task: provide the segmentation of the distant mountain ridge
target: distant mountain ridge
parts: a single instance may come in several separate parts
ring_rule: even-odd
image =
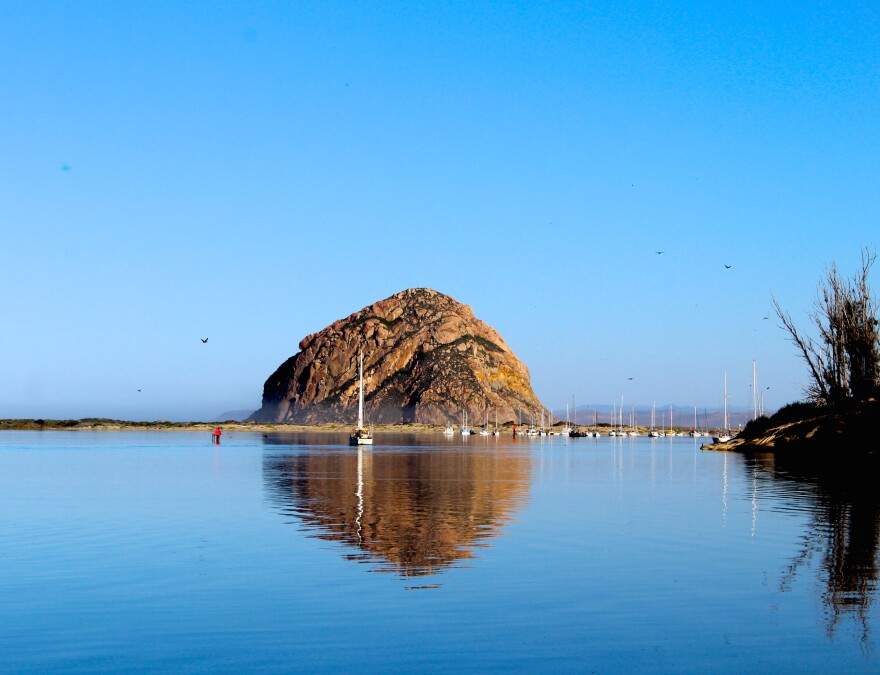
[[[283,363],[265,382],[261,407],[249,418],[254,421],[300,423],[336,422],[356,419],[358,388],[358,352],[364,352],[366,419],[374,423],[414,422],[440,424],[461,421],[462,411],[468,413],[470,426],[477,426],[488,416],[493,422],[497,414],[499,423],[515,420],[525,411],[540,410],[543,406],[531,388],[529,371],[494,329],[475,317],[471,308],[442,293],[426,288],[412,288],[375,303],[301,340],[298,353]]]
[[[245,420],[254,413],[254,409],[247,409],[245,410],[233,410],[224,412],[215,417],[214,422],[233,421],[240,422]]]

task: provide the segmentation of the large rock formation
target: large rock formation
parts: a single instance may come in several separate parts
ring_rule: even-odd
[[[499,423],[516,419],[520,411],[525,417],[543,408],[531,388],[529,373],[496,331],[475,317],[471,308],[429,288],[408,289],[363,309],[300,341],[300,352],[283,363],[265,382],[261,408],[251,418],[258,421],[301,423],[334,422],[356,420],[358,393],[358,351],[364,351],[365,417],[372,423],[416,422],[442,424],[460,420],[462,411],[467,411],[471,425],[478,426],[487,413],[493,423],[496,413]]]

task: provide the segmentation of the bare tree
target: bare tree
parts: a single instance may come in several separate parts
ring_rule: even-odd
[[[877,308],[870,291],[868,280],[870,270],[876,259],[876,254],[865,248],[862,253],[861,268],[852,280],[842,279],[834,262],[820,285],[814,308],[809,316],[818,331],[819,340],[815,341],[799,331],[790,315],[782,309],[774,296],[773,303],[777,315],[808,366],[811,378],[805,392],[812,401],[822,404],[833,404],[849,399],[863,400],[876,395],[880,389],[880,335],[878,331]]]

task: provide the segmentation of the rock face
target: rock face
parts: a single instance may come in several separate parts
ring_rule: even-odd
[[[480,426],[487,412],[493,424],[496,412],[499,424],[517,419],[519,411],[525,418],[543,407],[531,388],[529,373],[496,331],[475,317],[471,308],[429,288],[408,289],[367,307],[300,341],[300,352],[283,363],[265,382],[261,409],[250,416],[254,421],[301,423],[356,421],[358,393],[358,352],[364,351],[365,418],[370,423],[414,422],[440,424],[460,422],[463,409],[468,413],[469,426]]]

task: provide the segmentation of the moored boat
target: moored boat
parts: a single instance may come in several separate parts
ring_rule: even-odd
[[[719,434],[712,437],[714,443],[722,443],[731,440],[732,436],[730,432],[727,409],[727,373],[724,374],[723,419],[723,429]]]
[[[365,428],[363,419],[364,407],[363,367],[363,352],[359,353],[359,388],[358,411],[358,417],[357,426],[352,430],[349,440],[349,444],[354,446],[365,445],[373,445],[373,439],[372,430]]]

